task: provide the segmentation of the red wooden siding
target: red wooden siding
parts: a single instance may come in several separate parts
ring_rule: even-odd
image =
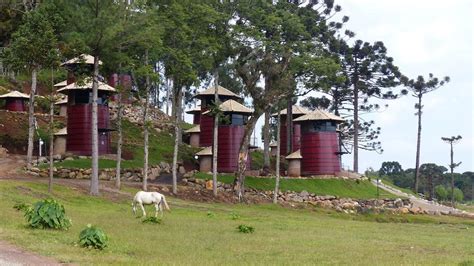
[[[305,132],[302,136],[301,140],[302,146],[301,144],[302,166],[302,175],[333,175],[340,171],[341,168],[339,155],[337,154],[339,151],[339,137],[337,132]]]
[[[23,98],[7,98],[6,101],[5,109],[9,111],[26,111],[25,102]]]
[[[199,113],[194,113],[193,116],[193,124],[198,125],[200,124],[201,114]]]
[[[280,155],[285,156],[291,153],[291,152],[287,152],[287,126],[282,124],[280,128],[280,144],[281,142],[280,151]],[[301,125],[299,124],[293,124],[293,148],[292,152],[296,151],[300,149],[301,145]]]
[[[126,90],[130,91],[132,87],[132,83],[131,76],[127,74],[121,74],[119,75],[115,73],[110,76],[107,83],[111,86],[116,88],[118,85],[119,80],[121,84]],[[128,97],[122,96],[122,103],[129,104],[133,103],[133,99],[130,94],[130,96]],[[116,102],[118,98],[118,94],[111,95],[111,99]]]
[[[214,120],[212,116],[206,115],[201,115],[200,124],[200,147],[207,147],[212,146],[213,140],[213,132]]]
[[[219,126],[218,143],[218,159],[217,168],[218,172],[227,173],[231,173],[237,171],[238,167],[239,153],[240,146],[243,139],[244,133],[244,126],[231,126]],[[250,170],[250,164],[251,160],[250,155],[247,161],[247,169]]]
[[[80,104],[76,105],[72,105],[68,106],[68,118],[67,125],[68,133],[67,137],[66,150],[75,154],[82,155],[91,155],[92,151],[91,147],[92,143],[91,129],[92,125],[92,114],[91,110],[92,106],[91,104]],[[109,129],[109,113],[108,106],[100,106],[99,104],[98,109],[99,146],[99,154],[103,154],[110,153],[110,133],[104,130]]]

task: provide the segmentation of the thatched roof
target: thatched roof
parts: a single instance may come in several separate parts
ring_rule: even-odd
[[[197,125],[189,129],[184,131],[186,133],[200,133],[200,125]]]
[[[65,81],[62,81],[58,83],[54,84],[54,87],[59,88],[63,87],[67,85],[67,80],[63,80]]]
[[[234,100],[228,100],[218,106],[222,112],[228,112],[237,113],[248,114],[253,113],[253,110],[241,104]],[[207,111],[202,114],[207,114],[211,111]]]
[[[53,134],[57,136],[63,135],[67,135],[67,127],[65,127],[61,129],[55,133]]]
[[[199,106],[201,105],[197,106],[190,110],[189,110],[185,112],[189,114],[200,113],[201,111],[201,106]]]
[[[212,154],[212,147],[207,147],[202,150],[196,153],[197,156],[211,156]]]
[[[64,92],[70,90],[87,90],[92,89],[92,80],[91,78],[87,78],[79,84],[76,82],[68,85],[56,91],[59,92]],[[103,82],[98,81],[98,85],[99,83],[98,90],[106,91],[113,92],[117,91],[114,88]]]
[[[218,95],[223,96],[232,97],[238,99],[242,98],[241,97],[229,90],[221,86],[218,86]],[[209,88],[201,92],[194,96],[194,98],[198,98],[199,99],[203,97],[204,96],[211,96],[215,94],[215,86],[210,86]]]
[[[11,92],[1,95],[0,94],[0,98],[24,98],[29,99],[29,95],[16,91],[11,91]]]
[[[294,119],[294,122],[303,121],[310,121],[322,120],[331,121],[342,122],[346,121],[342,118],[331,113],[329,113],[318,109],[310,113]]]
[[[74,64],[89,64],[93,65],[94,63],[94,57],[90,55],[86,54],[81,54],[79,56],[69,60],[61,64],[60,66],[62,66]],[[102,61],[99,60],[99,65],[102,65]]]
[[[298,150],[294,152],[285,157],[287,159],[301,159],[303,158],[301,154],[300,150]]]
[[[292,115],[302,115],[307,114],[311,112],[312,111],[304,107],[296,105],[293,105],[292,108]],[[284,109],[280,111],[280,115],[284,116],[287,115],[287,108]],[[278,112],[274,113],[273,112],[272,116],[278,116]]]
[[[277,147],[277,142],[272,142],[268,145],[271,147]]]

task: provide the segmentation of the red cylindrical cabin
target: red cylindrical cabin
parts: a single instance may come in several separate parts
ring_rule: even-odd
[[[246,124],[249,116],[253,111],[241,104],[233,100],[227,100],[219,106],[221,111],[224,113],[225,117],[220,123],[218,129],[218,143],[217,166],[217,171],[223,173],[231,173],[237,171],[239,158],[239,150],[243,140],[245,123]],[[250,158],[247,159],[247,168],[250,169]],[[202,117],[210,116],[205,112]]]
[[[87,78],[80,82],[70,83],[74,74],[69,74],[68,85],[56,91],[68,95],[67,120],[67,136],[66,151],[79,155],[92,155],[92,78]],[[98,82],[98,111],[97,115],[98,119],[99,149],[99,154],[105,154],[110,153],[110,132],[108,100],[109,96],[115,92],[114,88],[102,82]],[[62,64],[67,67],[70,73],[74,73],[73,71],[79,69],[83,70],[89,68],[90,71],[94,59],[87,55],[80,55],[85,59],[80,59],[76,58]]]
[[[201,112],[201,106],[198,106],[194,108],[185,112],[188,114],[194,115],[193,116],[193,123],[194,125],[198,125],[200,124]]]
[[[285,109],[280,112],[281,125],[280,126],[280,155],[285,156],[300,149],[301,145],[301,129],[300,124],[294,123],[293,124],[292,150],[293,151],[287,151],[287,109]],[[306,114],[310,113],[311,111],[301,106],[293,105],[292,108],[292,118],[293,120]],[[271,116],[277,117],[279,113],[275,113]]]
[[[118,86],[122,86],[123,90],[121,90],[121,102],[126,104],[130,104],[133,102],[133,98],[131,93],[132,87],[132,82],[131,75],[127,74],[117,74],[115,73],[109,76],[108,83],[109,85],[115,88],[118,88]],[[114,101],[118,101],[118,93],[117,93],[110,98]]]
[[[215,86],[212,86],[207,89],[197,94],[197,95],[193,97],[201,100],[200,131],[200,147],[206,147],[211,146],[213,142],[213,137],[214,117],[206,115],[201,115],[208,110],[210,105],[214,103],[215,91]],[[225,88],[218,85],[218,94],[220,102],[224,102],[231,99],[237,100],[242,98]]]
[[[23,112],[27,110],[25,102],[29,100],[29,96],[23,93],[17,91],[13,91],[6,94],[0,96],[0,99],[5,99],[5,110]]]
[[[301,150],[302,162],[301,160],[302,175],[335,175],[336,173],[341,171],[340,148],[340,143],[339,135],[337,131],[337,124],[343,122],[343,119],[335,115],[319,110],[313,112],[300,117],[294,120],[294,122],[301,125],[301,130],[302,134],[301,141]]]

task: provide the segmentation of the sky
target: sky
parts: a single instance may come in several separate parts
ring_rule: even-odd
[[[368,42],[383,41],[391,57],[404,75],[414,79],[419,75],[427,76],[431,73],[440,78],[448,75],[452,80],[436,91],[426,94],[423,98],[421,153],[421,163],[434,163],[448,167],[450,160],[450,146],[442,141],[440,137],[463,136],[462,140],[454,146],[454,161],[463,163],[454,172],[474,171],[474,133],[473,54],[473,19],[474,11],[472,1],[464,0],[441,1],[437,0],[418,0],[414,1],[404,0],[393,1],[367,0],[336,0],[336,4],[342,5],[342,10],[339,16],[346,15],[351,18],[345,27],[356,33],[355,39],[360,39]],[[415,167],[417,121],[414,106],[417,99],[409,95],[394,101],[388,101],[389,107],[380,112],[367,115],[363,119],[372,120],[383,129],[380,136],[384,152],[380,154],[373,152],[359,151],[359,172],[363,172],[370,167],[378,171],[383,161],[398,161],[404,169]],[[352,154],[343,155],[343,167],[352,169]],[[262,117],[257,124],[256,144],[262,146],[259,132],[263,123]],[[186,116],[187,122],[191,121],[191,116]]]

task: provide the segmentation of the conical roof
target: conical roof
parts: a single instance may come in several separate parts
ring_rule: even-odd
[[[301,159],[303,158],[301,154],[301,152],[302,151],[298,150],[294,152],[285,157],[287,159]]]
[[[186,133],[200,133],[200,125],[197,125],[189,129],[184,131]]]
[[[340,117],[330,113],[318,109],[310,113],[297,118],[293,120],[294,122],[305,121],[309,121],[324,120],[329,121],[344,122],[345,120]]]
[[[218,106],[222,112],[228,112],[237,113],[248,114],[253,113],[253,110],[245,106],[234,100],[228,100]],[[202,114],[207,114],[211,111],[207,111]]]
[[[196,153],[197,156],[209,156],[213,154],[212,151],[212,147],[208,146],[210,147],[206,147],[202,150]]]
[[[68,100],[67,96],[55,102],[55,105],[60,105],[67,104]]]
[[[229,90],[221,86],[218,86],[218,95],[223,96],[232,97],[238,99],[242,98],[241,97]],[[194,98],[198,98],[199,99],[205,96],[213,96],[215,93],[215,86],[210,86],[209,88],[201,92],[194,96]]]
[[[67,135],[67,127],[65,127],[61,129],[55,133],[53,134],[57,136],[62,135]]]
[[[11,92],[1,95],[0,94],[0,98],[24,98],[29,99],[29,95],[16,91],[11,91]]]
[[[61,64],[61,66],[76,64],[89,64],[93,65],[94,63],[94,57],[88,54],[81,54],[79,56],[69,60]],[[102,65],[102,61],[99,60],[99,65]]]
[[[62,81],[58,83],[54,84],[54,87],[59,88],[63,87],[67,85],[67,80],[63,80],[65,81]]]
[[[311,112],[311,110],[301,106],[295,105],[293,105],[292,108],[292,115],[302,115],[307,114]],[[287,108],[284,109],[280,111],[280,115],[287,115]],[[272,116],[277,116],[278,114],[278,112],[274,113],[273,112]]]
[[[199,105],[190,110],[189,110],[185,112],[189,114],[200,113],[201,111],[201,106]]]
[[[87,90],[92,89],[92,78],[88,78],[79,84],[77,83],[79,82],[72,83],[58,90],[56,91],[64,93],[65,91],[72,90]],[[114,88],[103,82],[99,81],[98,84],[98,90],[113,92],[116,92],[115,88]]]

